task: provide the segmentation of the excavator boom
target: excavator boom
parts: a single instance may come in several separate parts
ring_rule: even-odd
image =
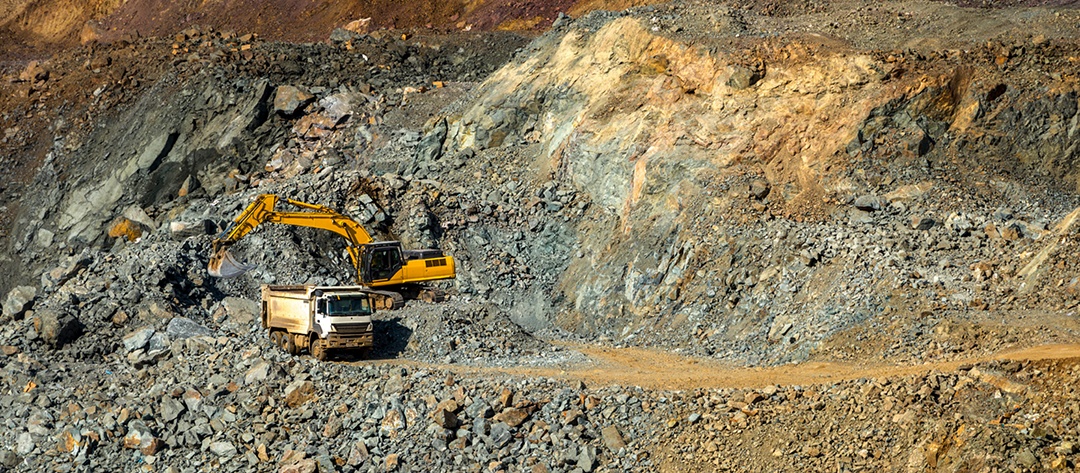
[[[211,276],[228,278],[238,276],[250,270],[253,266],[243,264],[228,252],[228,248],[263,223],[274,223],[328,230],[341,235],[349,242],[349,252],[354,264],[358,266],[359,260],[358,248],[373,241],[365,229],[352,219],[324,206],[285,199],[291,205],[312,210],[312,212],[276,212],[277,196],[270,194],[261,194],[245,210],[213,244],[213,251],[207,271]]]

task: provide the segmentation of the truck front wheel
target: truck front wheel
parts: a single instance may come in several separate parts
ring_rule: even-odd
[[[309,343],[309,351],[313,357],[320,361],[325,361],[328,357],[328,351],[323,340],[313,337]]]

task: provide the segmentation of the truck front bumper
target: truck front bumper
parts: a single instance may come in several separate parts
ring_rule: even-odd
[[[341,335],[333,333],[329,334],[325,339],[326,348],[332,349],[349,348],[365,348],[373,346],[373,333],[366,333],[345,335]]]

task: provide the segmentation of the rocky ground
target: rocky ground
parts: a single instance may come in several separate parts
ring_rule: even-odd
[[[1077,46],[1080,12],[1058,2],[1013,2],[1006,8],[927,2],[681,2],[561,15],[553,12],[586,8],[555,2],[535,11],[558,19],[536,39],[505,31],[336,29],[315,43],[290,43],[204,26],[71,48],[44,59],[5,61],[0,89],[0,182],[1,411],[0,471],[204,471],[664,471],[863,470],[1030,471],[1076,468],[1080,269],[1076,266],[1078,79]],[[264,192],[328,206],[356,218],[380,239],[400,239],[407,248],[439,247],[458,261],[458,278],[440,284],[450,299],[376,314],[377,349],[370,360],[343,352],[325,364],[272,347],[257,321],[260,284],[347,284],[353,272],[341,239],[327,232],[266,225],[233,246],[233,253],[257,268],[235,280],[206,275],[211,240],[256,196]]]

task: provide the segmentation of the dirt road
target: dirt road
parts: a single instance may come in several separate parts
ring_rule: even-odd
[[[496,374],[529,377],[544,377],[581,380],[590,386],[619,385],[658,389],[678,390],[702,388],[756,388],[768,385],[809,385],[834,383],[850,379],[896,377],[931,371],[953,371],[964,365],[995,360],[1032,361],[1054,359],[1080,358],[1080,344],[1055,344],[1005,350],[992,355],[963,358],[951,361],[913,365],[819,362],[809,362],[764,368],[735,366],[714,361],[639,348],[616,348],[585,345],[563,345],[568,349],[582,353],[590,359],[590,363],[555,367],[522,367],[500,368],[406,362],[410,365],[435,367],[472,375]]]

